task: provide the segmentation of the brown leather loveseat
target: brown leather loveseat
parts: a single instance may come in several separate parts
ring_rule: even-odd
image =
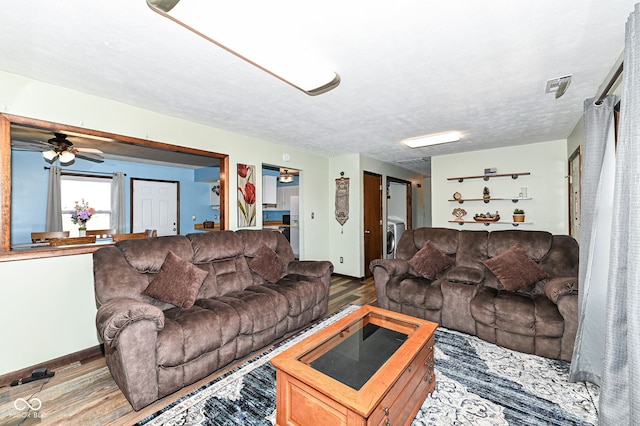
[[[95,293],[98,307],[96,322],[99,335],[104,342],[106,361],[116,382],[135,411],[269,344],[287,333],[298,329],[321,317],[327,311],[330,280],[334,265],[326,261],[295,261],[291,247],[281,233],[265,230],[242,230],[213,232],[122,241],[94,252]]]
[[[572,237],[540,231],[472,231],[443,228],[420,228],[404,232],[397,247],[396,259],[378,259],[371,262],[370,267],[374,276],[378,302],[378,306],[433,321],[444,327],[475,335],[484,340],[518,351],[566,361],[571,360],[578,322],[578,244]]]

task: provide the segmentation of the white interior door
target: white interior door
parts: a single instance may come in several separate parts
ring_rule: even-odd
[[[132,205],[132,232],[140,232],[150,229],[156,229],[158,236],[175,235],[179,233],[178,220],[178,182],[132,179],[132,196],[133,200]]]

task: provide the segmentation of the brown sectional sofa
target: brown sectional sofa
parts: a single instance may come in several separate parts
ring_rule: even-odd
[[[269,344],[287,333],[298,329],[321,317],[327,311],[330,280],[334,265],[326,261],[295,261],[291,247],[281,233],[267,230],[240,230],[203,233],[122,241],[94,252],[95,293],[98,307],[96,322],[99,335],[104,342],[106,361],[116,382],[135,411]],[[161,274],[167,291],[171,292],[177,282],[195,280],[193,297],[180,308],[181,302],[167,303],[145,294]],[[277,257],[275,262],[287,269],[270,282],[252,269],[261,249]]]
[[[571,360],[578,322],[578,244],[572,237],[540,231],[509,230],[492,232],[459,230],[443,228],[421,228],[405,231],[398,245],[395,259],[378,259],[371,262],[370,267],[373,272],[378,300],[378,306],[436,322],[444,327],[475,335],[487,341],[519,351],[567,361]],[[508,290],[484,263],[491,265],[516,244],[520,244],[528,258],[533,261],[546,277],[522,288]],[[426,278],[415,270],[411,264],[416,262],[417,254],[429,241],[437,250],[436,254],[448,257],[451,265],[430,278]],[[506,273],[519,278],[521,274],[519,262],[501,264]]]

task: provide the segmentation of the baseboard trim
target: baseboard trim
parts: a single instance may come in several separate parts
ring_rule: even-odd
[[[104,356],[104,348],[102,344],[92,347],[44,362],[28,367],[23,368],[0,376],[0,388],[9,385],[12,381],[31,376],[34,369],[41,368],[46,368],[52,371],[55,371],[60,368],[76,362],[82,363],[95,358]]]

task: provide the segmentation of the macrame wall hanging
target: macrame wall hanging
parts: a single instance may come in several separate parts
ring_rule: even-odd
[[[336,220],[340,223],[341,227],[341,233],[343,233],[343,227],[349,217],[349,178],[344,178],[344,172],[340,172],[341,177],[336,180],[335,209],[335,214]]]

